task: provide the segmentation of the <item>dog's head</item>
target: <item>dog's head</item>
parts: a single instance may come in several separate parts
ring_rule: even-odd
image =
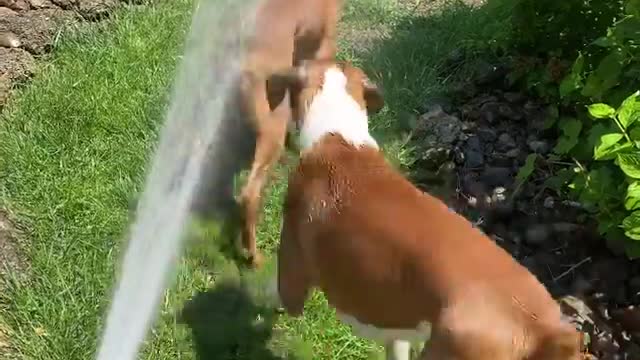
[[[325,84],[325,77],[328,71],[341,71],[346,79],[346,90],[357,103],[371,115],[380,111],[384,105],[384,100],[382,92],[368,77],[361,69],[346,62],[340,62],[325,60],[307,60],[298,65],[286,70],[273,74],[269,80],[274,85],[278,87],[286,87],[289,91],[291,104],[293,111],[293,116],[297,126],[300,127],[314,98],[322,89]]]

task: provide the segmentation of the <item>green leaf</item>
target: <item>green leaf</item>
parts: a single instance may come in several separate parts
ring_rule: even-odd
[[[538,156],[536,153],[533,153],[528,155],[523,166],[519,170],[516,176],[516,180],[520,183],[524,183],[531,175],[535,169],[535,162]]]
[[[614,45],[614,42],[609,38],[605,36],[603,36],[593,41],[592,44],[597,46],[604,47],[610,47]]]
[[[547,115],[544,122],[543,129],[550,129],[555,123],[559,117],[559,111],[557,106],[553,105],[549,105],[546,110]]]
[[[625,8],[625,12],[629,15],[633,15],[639,18],[640,14],[640,0],[627,0]]]
[[[625,252],[627,256],[630,260],[635,260],[639,258],[640,258],[640,242],[634,241],[625,241],[624,244]]]
[[[561,98],[564,98],[575,90],[581,86],[582,78],[582,73],[584,66],[584,56],[580,53],[576,59],[573,64],[570,72],[562,81],[559,87],[559,93]]]
[[[625,231],[625,235],[634,240],[640,240],[640,211],[635,211],[625,218],[622,223],[622,226]]]
[[[607,156],[611,155],[612,151],[615,150],[615,145],[623,138],[623,134],[617,133],[606,134],[601,136],[599,142],[594,149],[594,160],[601,160]]]
[[[562,189],[575,177],[575,173],[572,169],[564,168],[557,172],[555,175],[548,178],[543,182],[545,187],[553,190],[558,193],[561,193]]]
[[[612,124],[607,122],[597,122],[589,129],[589,133],[586,139],[588,147],[592,150],[599,143],[602,136],[606,134],[619,132],[619,129]]]
[[[629,134],[630,138],[634,141],[640,141],[640,126],[636,126],[629,131]]]
[[[570,152],[577,144],[579,139],[575,138],[570,138],[563,136],[558,141],[556,145],[553,150],[554,153],[559,154],[566,154]]]
[[[605,119],[613,117],[616,113],[615,109],[610,106],[606,104],[600,103],[596,103],[598,104],[593,104],[588,106],[589,114],[593,117],[597,119]]]
[[[617,160],[618,164],[624,173],[628,176],[635,179],[640,179],[640,152],[635,152],[633,153],[619,153],[617,156]]]
[[[618,119],[621,124],[625,129],[634,122],[636,121],[640,112],[640,104],[637,100],[640,92],[636,91],[635,93],[625,99],[618,110]]]
[[[564,118],[560,120],[559,126],[564,135],[561,136],[553,150],[557,154],[566,154],[573,149],[578,142],[578,137],[582,128],[582,123],[580,120],[573,118]]]
[[[579,135],[582,128],[582,123],[580,120],[573,118],[564,118],[560,124],[560,127],[564,135],[571,138],[577,138]]]
[[[613,29],[613,37],[619,41],[623,41],[629,39],[640,39],[640,22],[637,17],[632,16],[628,16],[616,23]]]
[[[544,122],[543,125],[543,129],[546,130],[547,130],[553,127],[557,120],[557,118],[551,117],[547,117]]]
[[[618,83],[620,75],[624,67],[625,57],[620,51],[616,49],[602,59],[595,71],[589,75],[583,88],[581,94],[586,97],[597,98],[602,96],[607,91]]]
[[[625,198],[625,208],[628,210],[635,210],[640,208],[640,181],[635,181],[628,186],[627,191]]]

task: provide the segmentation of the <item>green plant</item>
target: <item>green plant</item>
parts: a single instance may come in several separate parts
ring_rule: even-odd
[[[523,88],[547,101],[550,105],[545,128],[558,131],[558,140],[549,159],[553,163],[575,164],[559,168],[547,182],[547,186],[573,198],[583,205],[598,220],[598,231],[610,242],[623,242],[627,254],[635,259],[640,254],[640,218],[640,120],[638,94],[640,74],[640,0],[582,1],[518,0],[512,16],[514,35],[511,45],[516,54],[509,79],[513,85]]]
[[[516,0],[512,18],[514,29],[513,45],[517,48],[520,53],[540,55],[541,54],[572,58],[593,39],[603,33],[619,13],[624,0],[575,0],[567,1],[545,0]]]
[[[625,237],[634,240],[640,240],[640,120],[640,103],[638,99],[640,92],[635,92],[630,96],[616,109],[604,103],[596,103],[588,106],[588,113],[593,120],[591,131],[586,137],[587,146],[591,146],[591,156],[594,161],[586,164],[576,161],[576,166],[562,171],[550,180],[550,184],[565,184],[572,195],[588,210],[594,213],[599,225],[597,230],[611,241],[618,241]],[[561,139],[555,149],[571,151],[575,148],[576,143]],[[640,256],[636,249],[637,244],[628,243],[625,247],[630,258]],[[582,124],[575,119],[571,119],[569,124]],[[572,131],[571,136],[576,135],[573,139],[577,139],[576,133]]]

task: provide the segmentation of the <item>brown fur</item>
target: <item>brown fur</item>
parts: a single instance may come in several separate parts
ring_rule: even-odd
[[[255,34],[250,40],[247,58],[242,76],[240,94],[249,124],[255,131],[256,140],[255,149],[248,180],[241,192],[240,201],[243,221],[241,239],[242,248],[247,251],[251,265],[259,266],[262,258],[256,247],[256,229],[261,193],[273,164],[280,158],[285,142],[291,111],[286,88],[269,84],[269,79],[273,74],[298,64],[305,59],[333,59],[336,51],[336,29],[342,0],[263,0],[258,10]]]
[[[284,220],[278,257],[278,290],[285,309],[290,315],[300,315],[307,295],[313,286],[322,289],[331,305],[342,312],[380,328],[415,328],[423,319],[433,324],[432,340],[422,355],[422,359],[493,360],[579,360],[581,336],[573,327],[562,322],[559,307],[544,287],[531,273],[485,235],[435,197],[422,193],[387,163],[381,152],[369,147],[355,148],[337,134],[329,134],[303,154],[298,166],[290,176],[284,211]],[[367,100],[361,95],[355,97],[361,104]]]

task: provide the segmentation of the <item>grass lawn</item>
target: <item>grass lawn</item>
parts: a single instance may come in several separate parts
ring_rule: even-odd
[[[0,296],[0,329],[8,333],[11,351],[2,358],[61,360],[90,359],[94,354],[120,255],[120,244],[129,221],[129,202],[141,188],[144,170],[166,109],[170,86],[189,22],[192,5],[190,0],[158,0],[154,6],[126,9],[94,28],[64,36],[51,57],[44,62],[36,78],[16,95],[11,106],[0,118],[0,205],[9,208],[24,231],[24,252],[30,266],[26,281],[14,281]],[[234,285],[239,281],[260,281],[258,274],[241,277],[238,269],[221,255],[208,233],[193,233],[194,241],[180,263],[172,288],[166,293],[159,318],[144,347],[143,359],[364,359],[379,355],[379,347],[350,335],[349,329],[339,324],[322,296],[316,293],[309,301],[303,319],[274,318]],[[384,87],[388,107],[371,121],[375,136],[382,142],[390,159],[400,166],[411,159],[398,124],[430,95],[445,87],[447,79],[437,76],[444,57],[463,44],[487,42],[503,29],[505,17],[488,8],[475,10],[459,4],[446,4],[429,17],[417,11],[414,3],[397,0],[347,0],[341,28],[341,57],[361,65]],[[278,181],[267,189],[262,226],[259,230],[260,248],[271,254],[277,246],[281,203],[286,169],[280,167]]]

